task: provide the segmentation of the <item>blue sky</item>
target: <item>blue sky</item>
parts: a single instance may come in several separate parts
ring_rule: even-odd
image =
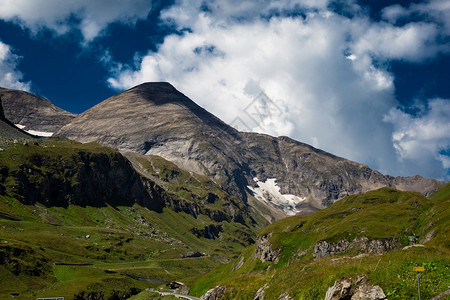
[[[118,92],[147,81],[168,81],[196,102],[225,121],[241,130],[262,132],[277,136],[286,135],[330,152],[368,165],[386,174],[408,176],[418,174],[448,181],[450,173],[450,2],[445,0],[413,1],[339,0],[262,0],[258,1],[214,0],[207,1],[91,0],[0,0],[0,86],[27,90],[46,97],[60,107],[78,114]]]

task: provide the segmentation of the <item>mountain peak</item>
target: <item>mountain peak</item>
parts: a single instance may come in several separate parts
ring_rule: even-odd
[[[174,86],[167,82],[147,82],[140,84],[129,89],[123,92],[145,93],[151,93],[149,94],[158,93],[172,93],[176,94],[177,93],[181,94]]]
[[[174,104],[176,103],[189,108],[191,110],[196,110],[201,109],[198,105],[175,88],[174,86],[167,82],[147,82],[131,88],[123,92],[116,96],[122,95],[127,97],[112,97],[104,102],[116,100],[131,102],[138,100],[137,97],[141,100],[145,100],[149,103],[156,105],[163,105],[172,103]]]
[[[170,89],[177,91],[173,85],[172,85],[168,82],[145,82],[141,84],[140,84],[129,89],[129,90],[146,89],[159,89],[163,88]]]
[[[68,124],[60,129],[56,134],[83,142],[96,141],[121,150],[133,151],[144,154],[155,144],[160,144],[169,140],[174,141],[180,139],[184,140],[194,136],[200,136],[206,132],[234,134],[234,130],[229,126],[194,102],[167,82],[153,82],[142,84],[122,92],[103,101],[77,117]]]

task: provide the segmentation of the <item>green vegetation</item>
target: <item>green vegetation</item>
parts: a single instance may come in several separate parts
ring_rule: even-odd
[[[168,214],[173,222],[195,224],[199,222],[186,213],[175,213],[169,210],[159,214],[137,205],[130,207],[113,207],[109,206],[101,208],[72,206],[65,208],[52,207],[48,208],[42,205],[25,205],[14,199],[2,197],[0,207],[0,211],[8,211],[13,220],[4,218],[0,219],[0,228],[2,235],[0,242],[1,278],[0,295],[19,294],[25,297],[50,296],[63,296],[70,297],[83,291],[88,292],[108,291],[108,295],[112,293],[111,286],[117,291],[126,292],[132,287],[138,289],[158,286],[155,284],[134,280],[124,274],[128,274],[145,278],[169,281],[178,280],[189,283],[192,278],[206,272],[224,260],[214,251],[221,242],[197,238],[187,229],[170,229],[170,224],[165,224],[161,216]],[[196,258],[182,257],[193,251],[205,251],[205,256]],[[122,284],[110,285],[115,279]],[[9,284],[12,282],[20,282],[20,284]],[[30,215],[36,219],[30,221]],[[241,249],[236,245],[237,252]]]
[[[171,197],[173,206],[163,206],[159,212],[126,200],[124,205],[100,195],[81,202],[75,199],[82,183],[89,188],[83,176],[91,176],[97,183],[99,189],[114,188],[113,184],[104,174],[109,170],[115,170],[110,176],[116,180],[130,177],[126,172],[131,169],[121,155],[112,149],[94,144],[81,144],[62,139],[49,139],[23,143],[8,143],[0,154],[0,298],[9,298],[13,295],[25,298],[64,296],[70,299],[76,295],[84,297],[131,296],[149,287],[158,287],[162,283],[137,280],[132,278],[180,281],[190,285],[195,278],[236,256],[247,246],[256,235],[256,229],[245,215],[241,223],[233,221],[233,211],[238,212],[240,204],[216,186],[206,177],[179,170],[162,159],[152,156],[152,161],[159,161],[158,168],[165,168],[173,190],[166,191],[162,189],[154,196]],[[194,228],[201,230],[212,225],[220,226],[220,232],[213,239],[194,233]],[[41,192],[46,189],[59,191],[63,198],[62,202],[48,201],[52,196]],[[81,175],[79,170],[89,170]],[[188,208],[197,209],[192,214]]]
[[[244,205],[240,200],[224,191],[221,187],[214,182],[209,177],[184,170],[178,167],[173,163],[161,157],[152,155],[146,155],[144,156],[139,156],[137,160],[149,174],[161,180],[164,188],[172,196],[176,198],[180,198],[187,201],[197,203],[203,211],[208,211],[212,214],[224,211],[227,213],[224,217],[228,219],[233,219],[232,212],[228,207],[231,205],[235,211],[244,210]],[[251,225],[249,220],[247,220],[247,225]]]
[[[190,293],[199,296],[216,285],[226,286],[225,299],[252,299],[263,286],[266,299],[276,299],[283,294],[299,299],[321,299],[337,279],[367,274],[368,283],[381,286],[390,299],[410,299],[415,297],[417,288],[416,275],[411,268],[417,265],[426,267],[422,277],[422,295],[424,299],[437,295],[450,285],[450,239],[447,234],[450,223],[450,184],[446,185],[428,198],[414,192],[402,192],[387,188],[348,197],[315,214],[286,218],[261,229],[255,222],[239,200],[222,189],[219,184],[205,176],[185,171],[159,156],[136,156],[141,171],[160,186],[150,184],[152,201],[156,201],[161,209],[153,209],[149,203],[130,196],[140,179],[125,159],[113,149],[93,144],[81,144],[62,139],[45,139],[36,141],[5,143],[0,155],[0,299],[15,296],[26,298],[59,296],[93,298],[116,296],[135,299],[152,299],[160,296],[144,289],[161,287],[161,281],[182,281],[191,287]],[[320,242],[336,245],[345,241],[350,247],[319,259],[314,247]],[[390,242],[395,250],[367,255],[361,245],[372,241]],[[261,262],[261,250],[254,243],[257,229],[259,238],[267,240],[276,259]],[[417,236],[423,247],[401,248],[409,244],[408,236]],[[125,189],[128,184],[134,189]]]
[[[422,297],[427,300],[446,290],[450,283],[450,249],[448,241],[448,233],[450,212],[449,183],[428,198],[414,192],[402,192],[388,188],[384,188],[363,194],[350,196],[339,201],[327,208],[311,215],[286,218],[268,226],[259,233],[259,237],[269,237],[272,250],[279,251],[278,260],[261,262],[256,245],[250,246],[234,261],[200,277],[192,287],[191,293],[200,295],[216,285],[228,286],[224,299],[253,299],[259,289],[267,285],[263,295],[269,299],[276,299],[283,294],[288,295],[296,299],[320,299],[324,297],[327,290],[338,279],[367,275],[369,284],[379,285],[390,299],[414,299],[417,295],[417,273],[412,271],[415,265],[426,267],[421,278]],[[366,254],[372,250],[363,251],[357,247],[350,247],[344,251],[320,258],[315,257],[314,249],[317,242],[326,241],[331,244],[344,240],[357,244],[364,237],[377,241],[395,240],[400,242],[396,249],[380,253]],[[403,247],[409,245],[408,236],[416,235],[423,246]]]

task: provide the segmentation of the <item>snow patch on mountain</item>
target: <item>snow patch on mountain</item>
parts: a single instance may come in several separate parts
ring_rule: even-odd
[[[19,124],[15,124],[16,127],[23,130],[28,133],[36,136],[49,137],[53,135],[53,132],[48,132],[32,130],[24,130],[24,129],[26,126]]]
[[[257,183],[258,187],[254,187],[248,186],[248,187],[253,193],[255,198],[260,201],[268,203],[276,207],[280,208],[288,215],[295,215],[300,212],[297,208],[297,205],[306,200],[306,197],[304,198],[289,194],[281,194],[280,189],[276,182],[278,180],[275,178],[270,178],[263,182],[256,177],[252,179]]]

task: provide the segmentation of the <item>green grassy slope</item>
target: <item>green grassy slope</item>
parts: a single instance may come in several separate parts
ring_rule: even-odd
[[[338,279],[345,277],[355,277],[363,274],[367,275],[370,284],[379,285],[385,292],[389,299],[414,299],[417,295],[417,285],[416,274],[412,269],[416,264],[425,267],[422,277],[422,298],[427,299],[446,290],[450,283],[450,249],[448,239],[448,233],[450,213],[449,196],[450,187],[448,183],[428,199],[415,192],[402,192],[387,188],[345,198],[337,202],[328,208],[311,215],[286,218],[268,226],[259,233],[259,237],[269,237],[272,250],[280,252],[277,260],[263,262],[259,259],[257,246],[253,245],[248,248],[232,263],[219,267],[212,272],[200,278],[191,290],[198,295],[217,285],[228,286],[224,299],[253,299],[260,288],[267,284],[264,294],[268,299],[277,299],[283,293],[297,299],[323,299],[328,288]],[[314,257],[315,245],[322,240],[335,245],[344,239],[350,242],[360,240],[366,236],[368,241],[375,240],[381,241],[398,240],[395,249],[386,252],[369,254],[357,247],[350,247],[344,252],[320,258]],[[408,236],[415,235],[424,246],[401,249],[409,244]]]
[[[130,207],[87,207],[71,206],[67,208],[53,207],[47,208],[41,204],[25,205],[14,199],[2,197],[0,207],[2,214],[0,218],[0,259],[2,263],[0,274],[2,281],[0,288],[0,295],[20,293],[23,297],[40,296],[63,296],[70,297],[83,291],[121,290],[126,291],[132,288],[142,288],[156,286],[150,283],[133,280],[123,274],[167,281],[177,280],[189,283],[192,278],[208,271],[223,261],[226,247],[239,252],[242,248],[241,244],[198,238],[189,231],[189,226],[196,225],[201,226],[202,221],[184,213],[176,213],[167,208],[162,214],[137,205]],[[196,258],[184,257],[195,251],[202,252],[204,256]],[[120,280],[126,282],[120,285],[111,285],[110,280]],[[10,285],[2,279],[9,279],[21,284]],[[105,273],[106,269],[117,273]],[[172,223],[180,226],[172,227]]]
[[[176,170],[181,175],[172,178],[166,190],[153,188],[151,197],[159,197],[165,201],[160,210],[152,210],[150,205],[144,205],[128,196],[127,192],[135,192],[136,186],[132,181],[134,189],[109,191],[119,185],[123,189],[127,178],[138,175],[129,171],[125,160],[114,150],[94,144],[80,144],[65,140],[49,139],[33,143],[6,143],[0,156],[0,299],[16,296],[26,298],[64,296],[70,299],[75,295],[108,297],[114,293],[121,296],[130,295],[145,288],[158,286],[158,283],[135,280],[129,276],[166,281],[181,281],[189,284],[197,277],[240,253],[256,236],[256,228],[245,214],[239,218],[237,202],[206,178]],[[218,234],[212,239],[198,233],[212,225],[220,227]],[[92,189],[94,196],[84,197],[86,190]],[[168,162],[162,161],[157,168],[163,168]],[[57,197],[42,191],[55,191]],[[120,200],[126,200],[122,206]]]
[[[217,221],[225,220],[238,222],[249,227],[267,225],[268,223],[253,221],[250,216],[241,200],[223,190],[220,186],[208,177],[181,169],[177,165],[158,156],[152,155],[141,155],[136,157],[136,160],[140,165],[152,179],[156,179],[161,186],[170,194],[172,198],[185,202],[185,205],[194,204],[193,208]],[[182,208],[173,206],[175,210]]]

